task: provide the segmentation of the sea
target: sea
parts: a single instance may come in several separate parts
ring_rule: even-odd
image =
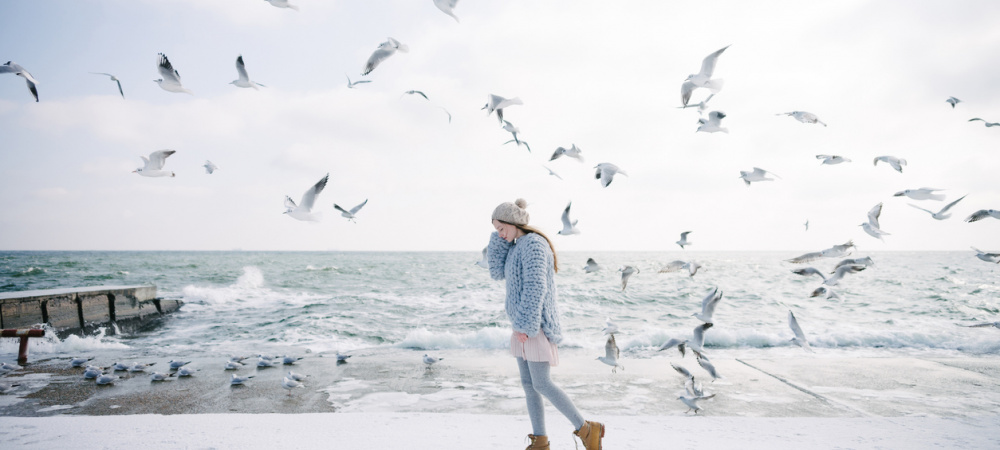
[[[457,352],[506,364],[511,331],[504,309],[505,285],[476,263],[482,258],[479,252],[399,252],[99,251],[19,252],[0,252],[0,292],[107,285],[156,285],[158,297],[183,300],[183,306],[154,327],[134,334],[117,334],[112,326],[84,336],[49,337],[31,345],[32,357],[130,351],[163,357],[222,358],[236,354],[329,355],[335,353],[377,355],[387,361],[416,361],[425,353]],[[710,329],[705,332],[705,351],[717,358],[804,357],[808,354],[793,341],[788,312],[793,312],[813,351],[807,357],[994,357],[1000,355],[1000,329],[968,326],[1000,320],[1000,265],[978,260],[973,252],[877,252],[849,255],[853,258],[871,257],[873,264],[827,288],[837,296],[810,296],[823,282],[818,276],[800,276],[791,271],[808,266],[829,274],[842,258],[822,259],[803,264],[788,263],[798,252],[569,252],[559,253],[558,306],[564,338],[559,350],[591,361],[605,352],[607,320],[617,325],[616,341],[624,363],[663,357],[657,348],[671,338],[690,339],[705,295],[716,288],[724,292]],[[679,259],[698,262],[702,267],[692,277],[687,270],[660,273],[669,262]],[[0,356],[16,355],[15,340],[0,341]],[[623,289],[621,266],[638,268]],[[583,269],[592,257],[602,268],[590,274]],[[514,396],[518,386],[507,386]]]

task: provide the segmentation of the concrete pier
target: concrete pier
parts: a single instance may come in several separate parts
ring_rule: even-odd
[[[156,286],[101,286],[0,293],[0,328],[27,328],[44,323],[64,335],[79,332],[88,332],[97,327],[115,323],[121,329],[137,329],[152,320],[178,309],[183,303],[179,300],[160,299],[156,297]]]

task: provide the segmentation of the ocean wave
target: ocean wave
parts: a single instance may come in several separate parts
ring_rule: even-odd
[[[478,330],[464,333],[440,332],[432,332],[422,328],[408,333],[402,341],[394,345],[396,347],[423,350],[464,349],[501,349],[509,347],[511,333],[511,329],[495,328],[482,328]]]
[[[69,335],[66,339],[60,340],[55,330],[46,329],[45,337],[29,339],[29,354],[67,354],[78,355],[93,351],[104,350],[115,350],[130,349],[131,347],[123,343],[115,337],[107,336],[107,328],[101,326],[94,335],[86,336]],[[16,353],[19,344],[17,339],[1,339],[0,344],[0,353]]]
[[[306,268],[307,271],[335,271],[339,270],[338,267],[334,266],[326,266],[318,267],[311,265],[307,265]]]
[[[12,276],[17,277],[30,276],[43,274],[48,272],[46,269],[32,266],[20,271],[14,273]]]

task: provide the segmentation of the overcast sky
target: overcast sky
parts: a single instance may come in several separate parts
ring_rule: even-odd
[[[73,250],[479,250],[487,243],[492,209],[500,202],[526,198],[532,224],[550,234],[559,250],[678,250],[679,233],[691,230],[689,250],[818,250],[853,239],[861,250],[1000,250],[1000,219],[962,222],[973,210],[1000,209],[1000,127],[987,128],[973,116],[1000,123],[1000,2],[985,1],[916,2],[902,1],[772,2],[720,1],[460,0],[455,11],[460,23],[436,9],[432,0],[292,0],[301,10],[278,9],[261,0],[37,0],[0,3],[0,60],[21,63],[39,82],[40,103],[34,103],[21,77],[0,74],[0,249]],[[729,134],[696,132],[698,111],[680,108],[680,85],[706,55],[728,45],[714,71],[726,84],[708,108],[725,112]],[[285,194],[296,200],[328,172],[331,179],[316,203],[322,222],[300,222],[282,214]],[[504,111],[533,150],[502,144],[511,138],[482,108],[491,93],[524,101]],[[166,92],[155,84],[158,52],[165,52],[193,95]],[[165,165],[176,178],[146,178],[133,173],[144,156],[161,149],[176,149]],[[371,52],[390,35],[411,49],[390,57],[365,78],[360,73]],[[944,189],[945,202],[892,197],[896,191],[924,186]],[[628,173],[603,189],[594,177],[595,164],[611,161]],[[885,242],[866,235],[859,225],[880,201]],[[234,87],[236,57],[242,53],[251,78],[267,86],[258,91]],[[570,200],[581,235],[557,236],[562,211]],[[782,178],[745,187],[739,170],[766,169]],[[908,203],[935,210],[965,194],[949,220],[937,221]],[[566,158],[547,161],[556,147],[575,144],[583,151],[584,163]],[[778,112],[810,111],[830,126],[803,124]],[[331,205],[352,206],[369,199],[354,223],[340,217]],[[872,160],[889,154],[909,161],[902,174]],[[840,154],[853,162],[821,166],[816,154]],[[110,72],[121,78],[125,100],[109,78],[87,72]],[[348,90],[345,75],[372,82]],[[208,158],[220,168],[210,176],[201,167]],[[413,88],[425,92],[430,100],[402,93]],[[963,100],[955,109],[944,101],[951,95]],[[692,103],[708,95],[703,88],[694,93]],[[564,178],[550,177],[543,163]]]

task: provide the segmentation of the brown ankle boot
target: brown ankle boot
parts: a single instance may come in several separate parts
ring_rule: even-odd
[[[526,450],[549,450],[550,448],[547,436],[538,436],[529,434],[528,437],[531,441],[531,445],[526,448]]]
[[[605,434],[604,425],[597,422],[586,421],[580,429],[575,431],[574,434],[581,439],[586,450],[601,450],[602,446],[601,441]]]

